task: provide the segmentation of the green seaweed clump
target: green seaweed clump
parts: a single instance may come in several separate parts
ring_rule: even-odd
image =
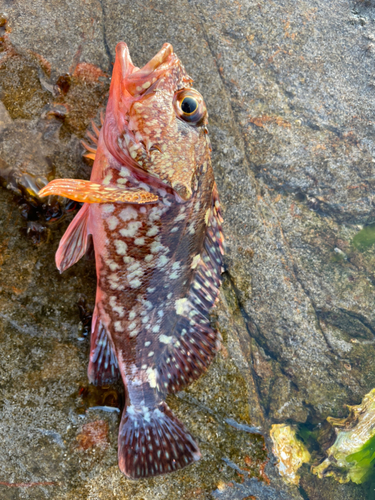
[[[337,437],[334,444],[327,451],[328,457],[319,465],[312,468],[312,472],[320,477],[332,476],[341,483],[346,483],[350,481],[360,484],[368,480],[374,471],[375,461],[375,389],[374,389],[363,398],[362,404],[355,406],[348,406],[350,412],[348,417],[343,419],[336,419],[328,417],[328,421],[336,428]]]
[[[353,237],[352,243],[355,248],[360,251],[365,251],[370,247],[375,244],[375,224],[372,224],[364,227]]]

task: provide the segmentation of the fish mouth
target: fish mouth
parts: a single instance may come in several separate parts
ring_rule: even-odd
[[[172,45],[168,43],[164,44],[161,49],[146,65],[141,68],[134,66],[131,60],[129,50],[125,42],[120,42],[116,47],[116,55],[120,61],[123,91],[127,92],[133,97],[141,95],[159,79],[167,71],[171,70],[173,66],[180,64],[179,60],[174,53]]]

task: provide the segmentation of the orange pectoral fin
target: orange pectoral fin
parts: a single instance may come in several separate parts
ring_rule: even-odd
[[[103,203],[118,202],[140,204],[152,203],[158,201],[158,196],[143,190],[137,189],[132,190],[106,186],[88,181],[72,179],[55,179],[40,190],[38,195],[42,197],[50,195],[59,195],[79,202],[92,203]]]

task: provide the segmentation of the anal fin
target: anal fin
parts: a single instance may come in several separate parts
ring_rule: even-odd
[[[88,370],[88,374],[89,382],[95,385],[100,386],[116,382],[120,378],[120,373],[116,356],[109,336],[104,326],[98,317],[96,311],[95,311],[93,316],[90,351],[90,358]]]

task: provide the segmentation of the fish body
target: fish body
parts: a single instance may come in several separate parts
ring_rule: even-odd
[[[200,453],[197,444],[181,422],[173,414],[165,402],[166,394],[183,389],[206,370],[220,346],[220,334],[210,326],[209,312],[217,299],[222,269],[223,242],[220,208],[210,158],[210,145],[207,133],[207,113],[203,99],[191,86],[192,81],[168,43],[145,67],[138,69],[132,64],[126,44],[120,42],[116,49],[116,56],[105,120],[100,133],[90,182],[67,180],[52,181],[39,195],[57,193],[85,202],[60,242],[56,258],[57,265],[61,272],[79,259],[86,251],[88,234],[92,235],[95,252],[97,279],[96,303],[93,317],[88,375],[91,383],[103,385],[122,377],[126,393],[126,403],[121,420],[119,434],[119,467],[124,474],[132,478],[153,476],[177,470],[199,459]]]

